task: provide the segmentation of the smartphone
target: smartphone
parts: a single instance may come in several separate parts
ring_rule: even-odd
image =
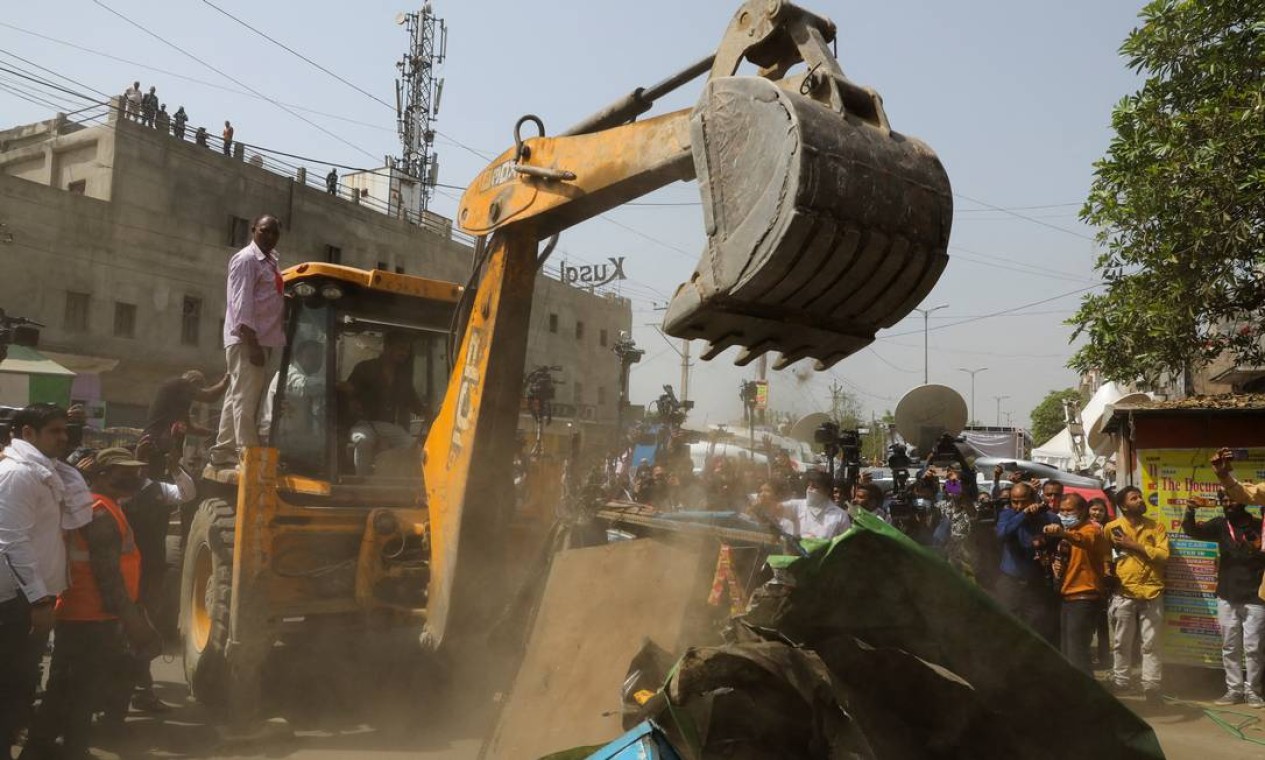
[[[1117,526],[1112,529],[1112,533],[1115,538],[1119,539],[1124,537],[1123,531],[1121,527]]]

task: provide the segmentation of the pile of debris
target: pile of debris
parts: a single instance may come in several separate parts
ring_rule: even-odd
[[[1162,750],[1150,728],[1090,677],[1072,668],[1059,654],[938,557],[867,514],[848,533],[802,557],[769,557],[774,576],[754,593],[745,612],[730,619],[722,644],[687,647],[679,657],[650,640],[633,656],[622,685],[621,727],[629,731],[614,742],[575,748],[548,756],[552,760],[567,758],[659,757],[698,760],[705,758],[1064,758],[1068,757],[1163,758]],[[575,694],[564,688],[552,694],[534,693],[531,698],[562,722],[577,707],[564,702]],[[501,731],[491,754],[511,757],[517,739]],[[1077,718],[1075,731],[1064,730],[1060,717],[1073,710]],[[613,680],[605,686],[613,693],[621,688]]]

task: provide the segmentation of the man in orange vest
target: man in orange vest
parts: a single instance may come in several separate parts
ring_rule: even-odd
[[[141,489],[144,464],[124,448],[109,448],[98,452],[91,482],[94,497],[92,522],[71,534],[68,544],[70,587],[60,595],[56,605],[55,642],[47,690],[32,727],[30,738],[21,756],[22,760],[36,760],[53,755],[53,742],[59,734],[64,740],[59,758],[88,758],[89,736],[93,713],[119,684],[129,684],[126,655],[128,649],[154,657],[161,645],[160,638],[137,603],[141,575],[140,554],[131,528],[118,502],[136,494]]]

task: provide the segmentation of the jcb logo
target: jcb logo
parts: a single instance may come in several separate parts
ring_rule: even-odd
[[[473,423],[474,411],[473,393],[481,377],[480,363],[482,347],[482,331],[472,330],[470,334],[459,387],[454,417],[453,430],[448,461],[451,466],[463,448],[463,439]]]

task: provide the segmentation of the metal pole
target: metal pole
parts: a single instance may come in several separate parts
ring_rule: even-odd
[[[988,370],[987,367],[973,369],[959,368],[958,369],[971,375],[971,397],[969,415],[970,418],[968,424],[972,424],[977,422],[974,412],[975,398],[975,375],[980,372]]]
[[[996,401],[996,423],[998,427],[1001,427],[1001,401],[1011,397],[1008,395],[998,395],[994,397]]]
[[[690,341],[682,339],[681,366],[681,392],[680,401],[684,404],[689,398],[689,380],[690,358]]]
[[[924,309],[915,307],[914,310],[920,312],[924,318],[924,385],[929,384],[929,321],[928,323],[930,313],[948,307],[948,304],[942,304],[928,309]]]

